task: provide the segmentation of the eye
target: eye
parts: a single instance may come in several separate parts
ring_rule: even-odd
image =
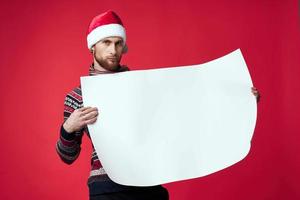
[[[104,40],[102,43],[106,44],[104,45],[109,45],[110,43],[110,41],[108,40]]]
[[[123,41],[118,41],[117,43],[116,41],[116,46],[123,46]]]

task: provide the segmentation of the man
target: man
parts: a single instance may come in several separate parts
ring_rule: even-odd
[[[89,74],[92,75],[121,72],[129,70],[127,67],[119,65],[123,54],[127,51],[126,38],[125,30],[120,18],[112,11],[108,11],[94,18],[90,24],[88,29],[87,40],[88,46],[93,56],[93,63],[90,67]],[[87,125],[95,123],[98,117],[99,113],[97,108],[87,107],[83,107],[80,85],[68,94],[65,99],[64,116],[64,122],[61,127],[60,136],[56,146],[58,154],[65,163],[70,164],[74,162],[79,155],[81,148],[80,148],[82,137],[85,131],[89,137]],[[168,200],[168,192],[163,186],[143,187],[138,187],[124,186],[113,182],[107,175],[103,168],[94,148],[91,160],[91,170],[88,182],[90,196],[90,200],[122,200]],[[258,91],[252,87],[253,94],[258,97]]]
[[[87,39],[88,47],[93,56],[93,61],[89,71],[89,75],[96,75],[121,72],[130,70],[125,66],[120,65],[122,54],[127,52],[126,37],[125,29],[121,20],[114,11],[108,11],[95,17],[90,24],[88,30]],[[84,131],[89,136],[87,125],[95,123],[99,114],[98,108],[83,107],[81,90],[80,85],[66,95],[64,107],[64,122],[61,127],[60,136],[56,146],[57,153],[65,163],[70,164],[74,162],[79,155],[81,148],[81,142]],[[163,187],[159,185],[150,187],[138,187],[124,186],[113,182],[107,175],[103,168],[94,148],[91,160],[91,172],[88,181],[90,200],[107,200],[111,199],[116,200],[120,199],[125,200],[168,200],[168,191]]]

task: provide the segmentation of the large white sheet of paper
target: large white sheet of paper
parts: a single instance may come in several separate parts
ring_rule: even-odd
[[[84,106],[99,107],[99,116],[96,123],[88,126],[93,144],[106,172],[112,180],[123,185],[146,186],[154,185],[199,177],[216,172],[232,165],[243,159],[249,152],[251,139],[254,131],[256,119],[256,100],[251,91],[252,82],[246,64],[239,49],[229,54],[210,62],[198,65],[146,70],[140,70],[86,77],[81,77],[81,82]]]

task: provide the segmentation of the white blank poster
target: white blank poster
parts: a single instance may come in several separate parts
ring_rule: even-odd
[[[188,66],[146,70],[140,70],[86,77],[81,77],[81,82],[84,105],[99,108],[99,116],[96,123],[88,126],[93,144],[106,172],[113,181],[123,185],[142,186],[149,186],[204,176],[219,171],[236,163],[242,159],[248,154],[256,120],[256,99],[251,92],[252,82],[246,64],[239,49],[229,54],[204,64]]]

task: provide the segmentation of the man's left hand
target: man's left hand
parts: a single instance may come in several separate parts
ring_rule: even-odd
[[[256,89],[258,88],[252,87],[251,86],[251,91],[256,98],[256,101],[259,102],[260,98],[260,94],[258,90]]]

